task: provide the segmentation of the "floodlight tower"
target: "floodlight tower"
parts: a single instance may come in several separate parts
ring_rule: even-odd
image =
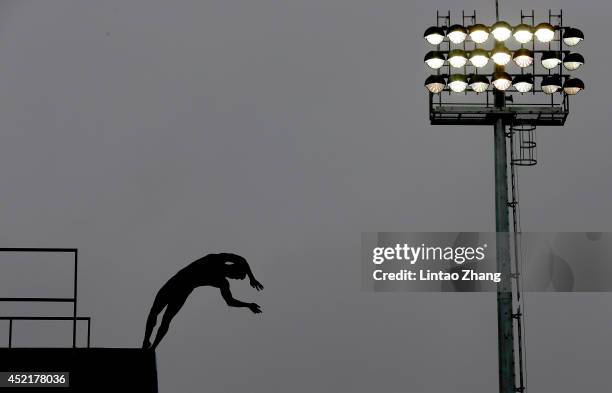
[[[499,8],[496,0],[496,21],[491,25],[477,23],[475,10],[472,14],[463,13],[455,18],[461,23],[451,23],[451,13],[437,13],[436,25],[426,29],[424,39],[436,48],[425,55],[425,63],[437,72],[426,78],[425,86],[429,93],[429,117],[432,125],[493,125],[495,180],[496,251],[497,269],[503,276],[497,287],[499,393],[524,392],[521,299],[516,247],[514,242],[515,268],[511,264],[509,208],[513,213],[513,229],[517,232],[517,199],[515,191],[515,165],[529,166],[537,164],[535,152],[535,130],[537,126],[563,126],[569,113],[569,97],[584,90],[584,83],[579,79],[571,77],[563,70],[574,71],[584,64],[583,56],[568,50],[585,39],[581,30],[563,25],[563,14],[549,11],[547,20],[536,24],[534,11],[521,11],[519,24],[514,26],[499,18]],[[509,198],[508,165],[511,169],[511,194]],[[536,80],[540,82],[540,89],[535,88]],[[515,376],[518,362],[519,380]],[[515,344],[515,327],[518,339]],[[519,352],[515,356],[515,345]]]

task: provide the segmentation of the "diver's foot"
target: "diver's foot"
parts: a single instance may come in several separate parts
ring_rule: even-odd
[[[142,347],[144,349],[149,349],[151,347],[151,343],[147,340],[148,341],[144,341]]]

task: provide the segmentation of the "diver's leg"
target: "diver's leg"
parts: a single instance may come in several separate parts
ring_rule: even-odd
[[[155,326],[157,322],[157,317],[160,312],[166,307],[168,299],[164,296],[163,289],[157,294],[148,316],[146,323],[145,334],[142,347],[145,349],[149,348],[151,345],[150,341],[151,335]]]
[[[156,337],[151,347],[153,349],[155,349],[167,333],[171,322],[174,317],[180,310],[184,304],[187,298],[187,295],[182,298],[174,298],[171,304],[170,302],[167,306],[156,334]]]

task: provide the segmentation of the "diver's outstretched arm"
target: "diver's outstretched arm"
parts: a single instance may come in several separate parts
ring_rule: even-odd
[[[250,283],[251,286],[259,291],[264,289],[263,285],[257,280],[255,278],[252,272],[248,263],[249,262],[245,262],[245,267]]]
[[[232,294],[229,287],[229,284],[226,284],[220,287],[221,294],[223,298],[226,302],[228,306],[233,307],[246,307],[250,309],[254,313],[261,313],[260,306],[255,303],[249,303],[243,302],[233,298]]]
[[[263,290],[264,288],[262,284],[254,278],[254,277],[251,272],[251,274],[249,274],[250,284],[252,287],[259,291]]]

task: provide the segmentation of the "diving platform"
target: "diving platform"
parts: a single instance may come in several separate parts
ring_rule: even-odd
[[[158,393],[156,362],[155,352],[149,349],[123,348],[0,348],[0,371],[19,374],[27,372],[37,374],[64,372],[70,373],[67,379],[67,386],[59,387],[30,387],[28,382],[19,384],[19,387],[9,388],[4,380],[0,390],[8,392],[61,392],[65,393],[74,392],[84,393],[97,392]]]

